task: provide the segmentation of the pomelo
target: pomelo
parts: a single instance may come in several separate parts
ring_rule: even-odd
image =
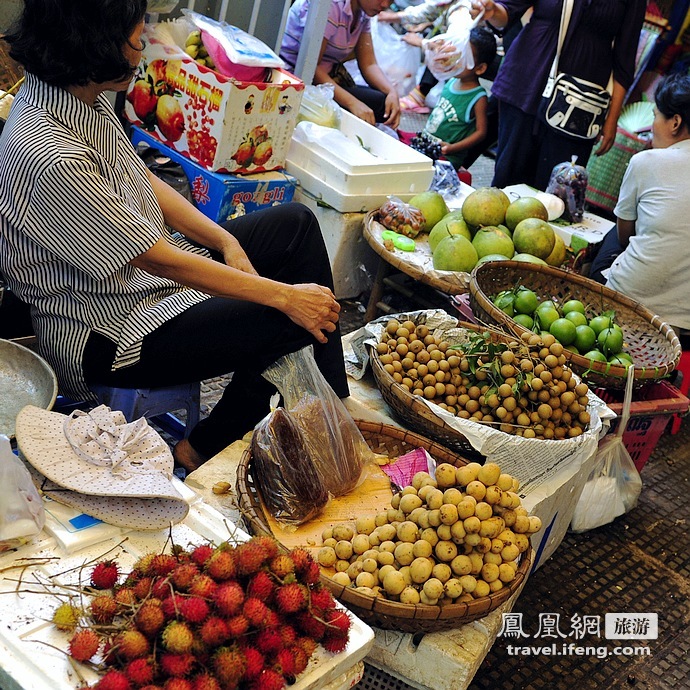
[[[476,250],[470,241],[465,237],[461,235],[452,235],[441,240],[432,255],[434,269],[464,272],[470,272],[477,263],[478,257]]]
[[[487,255],[496,254],[504,255],[508,257],[512,257],[514,253],[514,248],[512,240],[501,231],[498,227],[492,226],[486,226],[478,230],[475,234],[472,243],[476,250],[479,258]]]
[[[420,210],[424,216],[425,222],[422,231],[429,232],[449,211],[445,200],[441,194],[435,191],[426,191],[412,197],[409,202],[410,205]]]
[[[434,225],[429,234],[428,239],[430,249],[433,252],[440,241],[445,238],[451,235],[458,234],[463,236],[467,239],[471,241],[472,235],[467,225],[464,220],[451,217],[453,214],[448,214],[435,225]]]
[[[565,244],[562,238],[556,233],[554,233],[555,241],[552,252],[544,259],[549,266],[560,267],[565,261],[567,253]]]
[[[471,226],[479,227],[486,226],[495,226],[504,222],[505,215],[504,202],[494,189],[490,188],[481,188],[470,193],[463,202],[462,211],[463,219]]]
[[[482,264],[487,263],[494,261],[505,261],[510,260],[509,257],[503,255],[497,254],[490,254],[482,257],[478,259],[477,266]]]
[[[536,218],[528,218],[519,222],[514,231],[513,236],[514,245],[517,252],[530,254],[544,260],[551,254],[555,244],[555,234],[553,229],[546,221]]]
[[[509,196],[501,189],[497,187],[482,187],[478,190],[487,190],[491,192],[497,196],[501,201],[503,205],[505,213],[511,202]]]
[[[521,197],[510,203],[505,212],[505,224],[513,231],[521,221],[528,218],[537,218],[546,221],[548,220],[548,213],[543,203],[534,197]]]
[[[531,263],[542,265],[547,265],[544,260],[531,254],[525,253],[518,253],[513,256],[511,260],[516,261]]]

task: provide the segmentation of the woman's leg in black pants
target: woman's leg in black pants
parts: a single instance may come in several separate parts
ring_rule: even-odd
[[[606,235],[602,241],[596,255],[593,260],[590,269],[589,278],[604,285],[607,279],[602,275],[602,271],[610,268],[617,257],[622,253],[623,249],[618,238],[617,228],[614,226]]]
[[[381,91],[367,86],[356,86],[352,87],[342,87],[356,98],[371,108],[374,114],[376,122],[383,122],[385,118],[385,102],[386,96]]]
[[[208,417],[200,422],[190,435],[189,442],[198,453],[207,459],[250,430],[269,410],[269,398],[276,389],[261,377],[261,371],[280,357],[310,344],[314,345],[316,361],[329,384],[341,398],[348,395],[339,329],[328,335],[328,344],[321,345],[308,333],[279,311],[249,302],[220,298],[211,298],[185,311],[147,336],[143,342],[141,360],[136,365],[110,373],[116,345],[101,336],[91,335],[84,358],[86,381],[122,387],[148,386],[153,387],[205,379],[232,372],[233,376],[222,397]],[[287,283],[313,282],[333,287],[329,263],[318,223],[311,212],[300,204],[288,204],[238,218],[226,224],[227,230],[237,237],[260,275]]]

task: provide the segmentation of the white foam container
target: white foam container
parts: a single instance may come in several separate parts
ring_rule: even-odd
[[[340,158],[333,152],[315,142],[307,142],[292,138],[286,159],[286,170],[297,178],[305,190],[341,212],[363,212],[379,207],[390,194],[405,200],[428,189],[434,174],[433,161],[429,158],[348,112],[343,110],[340,131],[357,145],[361,146],[378,159],[370,164],[356,164]]]
[[[68,586],[80,582],[80,569],[87,568],[81,575],[81,583],[85,580],[89,564],[106,557],[117,559],[123,569],[127,570],[145,553],[162,551],[168,539],[186,548],[209,540],[219,543],[231,537],[240,540],[249,539],[248,535],[233,525],[216,510],[197,500],[191,505],[189,514],[182,523],[161,532],[125,531],[113,527],[106,540],[94,543],[86,535],[92,527],[85,530],[84,548],[65,551],[54,534],[65,530],[49,516],[44,531],[30,543],[13,552],[6,552],[0,556],[0,616],[3,622],[0,631],[0,687],[25,690],[74,690],[83,686],[82,680],[92,685],[99,677],[91,666],[70,661],[66,653],[69,635],[56,629],[50,621],[57,606],[67,600]],[[348,646],[343,653],[332,655],[319,646],[310,660],[309,665],[291,688],[295,690],[339,690],[349,687],[363,677],[362,661],[372,647],[374,639],[373,630],[351,613],[352,624]],[[55,584],[46,586],[49,577]],[[32,590],[23,593],[17,590]]]

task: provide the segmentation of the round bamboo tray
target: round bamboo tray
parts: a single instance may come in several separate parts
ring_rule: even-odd
[[[378,210],[370,211],[365,217],[363,234],[365,238],[374,251],[378,254],[389,264],[417,281],[430,286],[446,294],[453,295],[467,293],[471,274],[463,272],[433,272],[432,256],[428,241],[428,235],[424,233],[415,238],[416,248],[414,252],[407,252],[396,249],[392,250],[386,249],[381,238],[381,234],[386,228],[378,222]]]
[[[682,352],[680,342],[673,329],[641,304],[614,290],[578,274],[548,266],[510,261],[483,264],[474,269],[470,282],[470,303],[475,317],[485,323],[498,326],[518,336],[528,331],[494,305],[490,298],[503,290],[509,290],[520,284],[534,291],[540,300],[549,299],[562,303],[570,299],[577,299],[585,304],[588,318],[609,310],[615,311],[616,322],[623,328],[627,349],[634,361],[634,385],[639,386],[668,376],[678,364]],[[569,367],[594,387],[609,388],[624,388],[626,381],[626,368],[622,366],[592,361],[579,354],[564,350]]]
[[[363,594],[350,587],[343,587],[322,571],[321,581],[340,602],[366,623],[381,628],[413,633],[435,632],[455,628],[485,616],[508,600],[520,587],[528,573],[531,562],[531,547],[521,557],[515,579],[496,593],[467,602],[438,606],[405,604]],[[459,466],[466,464],[466,460],[431,440],[415,433],[384,424],[356,420],[357,425],[371,449],[376,453],[396,457],[416,448],[425,448],[439,463],[446,462]],[[243,454],[237,472],[237,492],[239,507],[250,533],[275,537],[270,527],[258,487],[253,477],[251,452],[248,448]]]

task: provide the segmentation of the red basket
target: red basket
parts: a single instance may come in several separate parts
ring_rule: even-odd
[[[670,418],[677,414],[685,414],[690,406],[690,400],[677,389],[665,380],[633,391],[633,400],[631,406],[630,418],[623,434],[623,442],[639,472],[648,460],[665,430]],[[623,390],[596,389],[596,394],[618,415],[617,419],[612,420],[611,429],[615,431],[622,413]]]

